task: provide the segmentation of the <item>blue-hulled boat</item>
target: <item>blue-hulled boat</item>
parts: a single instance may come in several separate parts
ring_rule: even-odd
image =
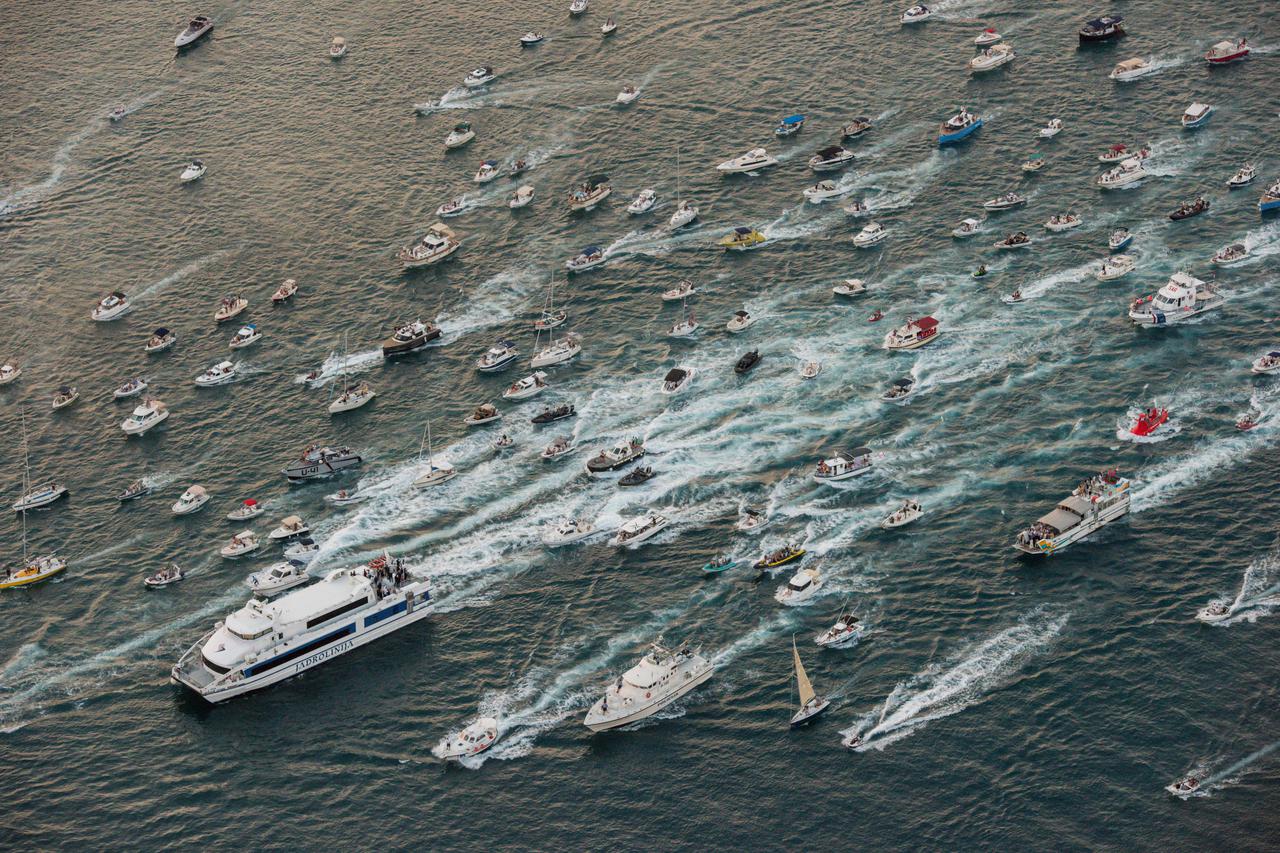
[[[805,116],[797,114],[783,118],[775,130],[775,135],[780,137],[793,135],[798,132],[802,128],[805,121]]]
[[[1260,212],[1264,212],[1280,210],[1280,180],[1277,180],[1266,189],[1261,197],[1258,205]]]
[[[983,119],[971,113],[963,106],[960,111],[941,125],[938,140],[939,146],[953,144],[969,136],[983,125]]]

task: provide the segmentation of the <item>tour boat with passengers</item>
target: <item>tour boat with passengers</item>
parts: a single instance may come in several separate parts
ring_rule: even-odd
[[[884,339],[884,348],[890,350],[902,350],[919,348],[935,340],[939,333],[939,324],[937,320],[929,315],[918,319],[910,319],[902,326],[894,329],[887,333]]]
[[[961,107],[959,112],[941,124],[937,143],[941,146],[958,142],[967,137],[982,127],[983,122],[982,118],[969,112],[967,108]]]
[[[454,232],[442,223],[436,223],[428,228],[427,232],[417,244],[399,249],[397,257],[407,269],[422,267],[439,262],[452,255],[461,245]]]
[[[873,467],[871,449],[864,447],[857,447],[850,451],[841,450],[817,463],[812,476],[816,482],[838,482],[868,473]]]
[[[1133,300],[1129,307],[1128,316],[1137,325],[1163,326],[1176,324],[1204,312],[1218,308],[1225,302],[1225,298],[1216,287],[1183,272],[1176,272],[1157,293]]]
[[[1016,549],[1027,555],[1048,556],[1062,550],[1128,513],[1130,508],[1130,481],[1122,477],[1113,469],[1095,475],[1082,483],[1053,510],[1019,533],[1014,544]]]

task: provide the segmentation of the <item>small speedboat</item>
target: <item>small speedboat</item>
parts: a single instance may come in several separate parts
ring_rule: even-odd
[[[481,66],[468,73],[464,78],[463,82],[466,87],[471,88],[477,88],[483,86],[492,80],[496,78],[497,74],[491,66]]]
[[[544,461],[551,461],[567,455],[575,450],[576,446],[573,442],[572,437],[567,435],[563,435],[557,437],[541,451],[540,456]]]
[[[692,281],[685,279],[681,279],[674,287],[664,291],[661,295],[662,301],[680,301],[696,293],[696,289]]]
[[[629,85],[625,85],[615,98],[616,103],[622,105],[630,104],[640,96],[640,89]]]
[[[215,323],[220,324],[234,318],[248,308],[248,299],[238,295],[231,295],[221,299],[214,315]]]
[[[877,322],[883,319],[884,315],[883,311],[877,308],[868,318],[868,322]]]
[[[292,515],[282,520],[279,526],[271,531],[268,536],[272,541],[279,541],[295,539],[310,532],[310,528],[300,516]]]
[[[449,218],[459,216],[465,212],[470,208],[470,204],[466,196],[464,195],[449,200],[441,204],[435,211],[436,215],[445,218]]]
[[[864,248],[872,246],[879,243],[888,237],[888,230],[878,223],[872,222],[864,226],[861,230],[853,239],[853,244],[859,248]]]
[[[737,334],[742,332],[754,324],[755,319],[747,310],[737,310],[726,324],[726,331],[732,334]]]
[[[248,576],[244,582],[256,595],[268,597],[305,583],[310,580],[304,564],[285,560],[271,565]]]
[[[144,352],[149,354],[163,351],[173,346],[176,341],[176,336],[172,331],[162,327],[155,330],[144,346]]]
[[[206,165],[200,159],[193,159],[185,168],[180,176],[180,182],[185,183],[193,182],[203,177],[207,170]]]
[[[1059,118],[1054,118],[1048,122],[1046,126],[1040,130],[1038,134],[1040,138],[1051,138],[1057,135],[1063,128],[1063,123]]]
[[[736,375],[745,375],[757,366],[760,362],[763,359],[758,350],[752,350],[742,355],[735,364],[734,371]]]
[[[629,215],[639,215],[648,212],[655,204],[657,197],[656,191],[650,188],[647,188],[640,191],[628,205],[626,209]]]
[[[514,446],[515,440],[503,432],[492,444],[493,448],[497,451],[501,451]]]
[[[52,410],[56,411],[71,405],[79,399],[79,391],[73,386],[62,385],[55,394],[52,401]]]
[[[759,247],[767,242],[766,236],[758,230],[751,227],[741,226],[735,228],[732,232],[719,240],[718,245],[727,251],[748,251]]]
[[[969,68],[974,72],[983,72],[993,70],[1016,59],[1016,53],[1011,45],[1000,43],[987,48],[969,61]]]
[[[545,407],[543,411],[531,418],[531,423],[535,425],[542,425],[576,416],[576,410],[574,404],[563,404],[556,407]]]
[[[922,504],[913,499],[907,499],[900,508],[894,511],[881,522],[881,527],[886,530],[901,527],[918,520],[923,514]]]
[[[1005,304],[1012,305],[1021,303],[1026,301],[1020,290],[1016,289],[1010,294],[1008,294],[1001,297],[1001,301]]]
[[[815,378],[820,374],[822,367],[821,363],[817,361],[805,361],[800,368],[800,376],[804,379],[811,379]]]
[[[375,391],[367,382],[361,381],[347,386],[343,389],[342,393],[331,401],[327,408],[328,413],[332,415],[355,410],[369,403],[377,396]]]
[[[263,337],[262,333],[258,331],[255,324],[248,324],[244,326],[234,335],[229,344],[230,348],[235,349],[247,347],[259,341]]]
[[[1261,421],[1260,413],[1253,411],[1248,414],[1236,422],[1235,426],[1238,431],[1248,431],[1253,429],[1260,425]]]
[[[162,401],[151,399],[147,399],[137,406],[129,416],[121,422],[120,428],[126,435],[140,436],[167,419],[169,415],[167,407]]]
[[[522,185],[513,193],[508,202],[509,208],[514,209],[522,208],[527,205],[533,200],[535,189],[530,185]]]
[[[855,278],[849,278],[832,287],[833,295],[846,297],[860,295],[867,292],[867,287],[863,280]]]
[[[752,565],[759,572],[772,572],[782,566],[804,557],[806,553],[805,549],[797,546],[788,545],[763,556]]]
[[[176,563],[172,563],[168,566],[142,579],[145,586],[152,589],[167,586],[185,580],[185,572]]]
[[[609,17],[601,27],[601,34],[605,37],[612,35],[616,31],[618,26],[612,17]]]
[[[764,513],[749,509],[745,509],[735,524],[735,528],[742,532],[757,532],[765,526],[768,522],[768,516]]]
[[[815,172],[835,171],[842,168],[855,160],[856,156],[853,152],[838,145],[834,145],[821,149],[808,159],[808,167]]]
[[[1039,153],[1031,154],[1022,164],[1021,167],[1024,172],[1032,173],[1040,171],[1046,164],[1046,160],[1043,155]]]
[[[1196,620],[1210,624],[1220,622],[1230,617],[1234,612],[1233,603],[1225,600],[1214,600],[1197,612]]]
[[[686,389],[692,381],[697,372],[694,368],[676,367],[669,370],[663,381],[662,393],[669,395],[678,393]]]
[[[618,484],[621,487],[631,487],[643,484],[655,476],[655,472],[651,466],[637,466],[619,479]]]
[[[265,510],[257,500],[250,498],[242,501],[241,504],[227,514],[225,519],[236,522],[248,520],[263,514]]]
[[[717,170],[725,174],[744,173],[751,173],[766,167],[777,165],[778,161],[774,157],[770,156],[765,148],[759,147],[737,157],[724,161],[717,165]]]
[[[1249,258],[1250,254],[1245,244],[1241,243],[1233,243],[1218,250],[1212,257],[1212,261],[1215,265],[1222,266],[1230,266],[1244,261]]]
[[[529,47],[541,43],[546,38],[542,33],[535,31],[529,31],[518,39],[523,47]]]
[[[475,364],[477,370],[484,372],[496,372],[504,370],[517,360],[520,352],[512,342],[505,340],[500,340],[478,358]]]
[[[174,515],[185,515],[193,513],[202,508],[208,501],[210,496],[203,486],[193,485],[186,489],[176,502],[171,506],[171,510]]]
[[[838,648],[846,646],[858,640],[864,633],[864,625],[852,613],[842,612],[831,627],[816,636],[814,642],[818,645],[825,648]]]
[[[813,567],[800,568],[786,583],[779,587],[775,593],[775,599],[779,604],[794,606],[806,603],[813,598],[823,586],[824,580],[817,568]]]
[[[1192,202],[1182,204],[1169,214],[1169,220],[1178,221],[1198,215],[1209,210],[1210,204],[1208,200],[1202,197],[1199,197]]]
[[[1280,350],[1272,350],[1260,356],[1252,362],[1251,369],[1252,373],[1259,375],[1263,375],[1272,374],[1280,372]]]
[[[546,380],[546,374],[542,371],[535,371],[534,373],[515,382],[503,392],[504,399],[513,400],[522,400],[530,398],[549,388],[549,384]]]
[[[234,559],[255,551],[261,546],[256,534],[251,530],[244,530],[234,535],[229,542],[220,549],[219,555],[227,559]]]
[[[931,11],[926,5],[918,4],[912,6],[903,12],[900,18],[901,24],[912,24],[922,22],[933,16]]]
[[[237,365],[230,361],[222,361],[210,367],[203,373],[195,378],[194,383],[199,387],[209,387],[226,384],[235,380],[237,373]]]
[[[1100,281],[1109,281],[1121,278],[1136,269],[1136,261],[1132,256],[1120,254],[1104,259],[1100,268],[1095,274],[1095,278]]]
[[[577,255],[564,263],[568,272],[579,273],[603,264],[606,260],[604,250],[597,246],[588,246]]]
[[[1233,40],[1224,40],[1213,45],[1205,54],[1206,61],[1213,65],[1225,64],[1247,58],[1250,52],[1246,38],[1240,38]]]
[[[1174,796],[1183,797],[1190,796],[1195,793],[1200,789],[1200,780],[1193,775],[1189,775],[1166,786],[1166,790]]]
[[[292,298],[298,291],[298,286],[295,279],[290,278],[284,280],[272,294],[271,299],[274,304],[280,304],[285,302]]]
[[[497,161],[493,160],[487,160],[482,162],[476,173],[473,175],[473,182],[478,183],[486,183],[495,179],[499,176],[500,172]]]
[[[1002,37],[995,28],[988,27],[982,31],[979,35],[974,38],[974,44],[980,46],[990,45],[1000,41]]]
[[[122,503],[143,497],[151,492],[151,488],[143,479],[137,479],[130,483],[124,490],[117,494],[116,499]]]
[[[855,138],[872,129],[873,123],[871,119],[865,116],[858,116],[842,127],[841,132],[842,138]]]
[[[1204,125],[1210,118],[1214,110],[1214,106],[1209,104],[1195,102],[1186,109],[1181,119],[1181,123],[1184,129],[1195,129]]]
[[[1147,60],[1140,58],[1132,58],[1118,63],[1108,75],[1110,79],[1119,82],[1126,82],[1134,80],[1152,73],[1157,69]]]
[[[480,405],[470,414],[463,419],[463,424],[469,427],[477,426],[499,420],[502,416],[501,412],[496,407],[488,403]]]
[[[498,738],[497,720],[491,717],[482,717],[460,731],[450,734],[441,745],[439,755],[445,759],[457,759],[477,755],[491,748],[496,742]]]
[[[9,362],[0,365],[0,385],[7,385],[17,380],[22,374],[22,366]]]
[[[956,238],[962,239],[970,237],[979,231],[981,223],[976,219],[970,218],[966,218],[955,228],[951,231],[951,235]]]
[[[673,229],[679,228],[689,224],[698,217],[698,208],[686,200],[682,200],[678,204],[669,221],[669,226]]]
[[[808,203],[821,204],[828,200],[842,197],[853,190],[853,186],[842,186],[831,180],[824,180],[804,190],[802,195]]]
[[[125,105],[118,105],[107,114],[110,121],[115,122],[120,121],[128,115]]]
[[[329,49],[329,55],[331,59],[339,59],[345,55],[347,51],[347,44],[345,38],[341,36],[335,36],[332,40]]]
[[[894,381],[885,392],[881,395],[880,399],[885,402],[903,402],[911,396],[915,389],[916,382],[914,377],[907,376]]]
[[[1122,25],[1124,17],[1117,15],[1111,15],[1089,20],[1083,25],[1079,32],[1079,42],[1094,42],[1114,39],[1127,35]]]
[[[866,203],[858,200],[854,200],[842,206],[842,211],[849,216],[857,218],[869,215],[870,209]]]
[[[1247,185],[1253,182],[1257,176],[1256,168],[1251,164],[1244,164],[1237,171],[1227,182],[1228,188],[1233,189],[1239,188]]]
[[[1118,163],[1131,159],[1141,161],[1149,158],[1151,153],[1149,148],[1144,147],[1135,152],[1130,151],[1126,145],[1118,143],[1111,146],[1103,153],[1098,156],[1098,161],[1105,164]]]
[[[198,15],[191,20],[186,27],[175,37],[174,46],[180,49],[194,43],[212,30],[214,26],[214,22],[210,16],[204,15]]]
[[[293,543],[282,552],[286,561],[304,565],[310,562],[319,551],[320,546],[311,538],[304,536]]]
[[[341,506],[357,503],[366,499],[368,495],[357,490],[339,489],[335,494],[325,496],[325,501],[334,505]]]
[[[1072,229],[1078,227],[1082,224],[1082,220],[1078,215],[1072,214],[1054,214],[1044,224],[1045,229],[1052,232],[1060,232]]]
[[[1111,233],[1108,243],[1108,248],[1114,252],[1121,251],[1130,245],[1133,239],[1133,233],[1127,228],[1122,228],[1117,229]]]
[[[453,149],[461,147],[472,141],[476,135],[470,123],[463,122],[456,125],[444,140],[444,144],[447,149]]]
[[[799,132],[803,127],[805,120],[805,115],[796,114],[783,118],[775,128],[774,132],[776,136],[781,137],[791,136]]]
[[[23,512],[49,505],[69,494],[69,489],[63,484],[54,481],[50,481],[33,486],[25,492],[13,503],[12,508],[14,512]]]
[[[1026,197],[1012,191],[987,201],[983,205],[984,209],[992,211],[1001,211],[1023,206],[1027,203]]]
[[[571,0],[569,7],[569,12],[571,16],[579,16],[586,13],[588,6],[588,0]]]
[[[148,382],[144,378],[136,377],[126,381],[113,390],[113,398],[119,399],[137,396],[143,393],[149,386]]]
[[[1028,248],[1035,242],[1025,232],[1019,231],[1008,235],[1001,240],[993,244],[994,248],[1004,250],[1008,250]]]
[[[650,513],[644,516],[628,521],[620,527],[611,541],[615,547],[631,546],[650,539],[669,525],[669,519],[657,513]]]
[[[596,526],[592,520],[580,518],[572,518],[561,521],[556,524],[545,529],[541,537],[542,543],[550,547],[556,547],[580,541],[596,532]]]
[[[133,307],[125,293],[118,291],[113,291],[100,299],[96,306],[91,312],[91,319],[101,322],[114,320],[129,312]]]

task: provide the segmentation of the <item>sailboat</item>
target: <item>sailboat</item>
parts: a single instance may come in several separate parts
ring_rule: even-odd
[[[581,339],[575,334],[571,333],[567,334],[557,343],[554,339],[554,328],[561,324],[558,322],[540,327],[535,326],[535,353],[531,360],[531,366],[535,369],[559,364],[570,360],[581,352]],[[548,346],[539,349],[538,344],[543,328],[548,332]],[[551,296],[549,293],[547,311],[551,310]],[[548,316],[545,311],[544,317]]]
[[[53,554],[39,556],[32,559],[28,557],[27,542],[26,509],[20,511],[22,522],[22,568],[16,569],[6,567],[5,575],[0,580],[0,589],[10,589],[40,583],[64,571],[68,565],[66,560]],[[22,418],[24,457],[23,484],[24,495],[28,492],[30,480],[29,454],[24,412]]]
[[[426,469],[416,477],[412,484],[415,487],[420,488],[438,485],[456,476],[456,470],[447,460],[441,459],[438,465],[436,459],[431,452],[430,422],[428,419],[420,449],[419,459],[423,459],[424,446],[426,453],[425,457],[427,464]]]
[[[677,189],[676,194],[677,206],[669,221],[670,227],[675,229],[685,226],[698,217],[698,208],[687,201],[680,198],[680,152],[678,148],[677,153]]]
[[[554,311],[554,275],[553,273],[548,294],[543,310],[539,319],[535,320],[533,325],[535,332],[551,329],[563,324],[567,319],[566,310]]]
[[[815,693],[802,664],[793,635],[793,658],[800,703],[800,709],[791,717],[790,724],[791,728],[797,728],[806,724],[824,712],[830,706],[830,700]]]
[[[329,384],[329,394],[330,400],[326,410],[332,415],[354,410],[363,406],[372,400],[377,394],[367,382],[362,381],[345,386],[341,394],[335,399],[333,395],[334,387],[338,377],[344,373],[348,365],[349,352],[347,335],[344,331],[343,344],[342,369],[334,375]]]

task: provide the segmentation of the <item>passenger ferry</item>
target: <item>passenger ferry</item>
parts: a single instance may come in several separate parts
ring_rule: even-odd
[[[1098,474],[1083,482],[1052,511],[1018,534],[1013,547],[1025,554],[1037,556],[1049,556],[1084,538],[1100,528],[1124,516],[1130,509],[1130,481],[1112,470]]]
[[[268,601],[255,597],[223,620],[193,645],[171,669],[172,681],[187,688],[209,703],[216,703],[272,685],[425,618],[430,613],[428,580],[413,577],[401,560],[384,555],[365,566],[335,570],[321,580]]]

